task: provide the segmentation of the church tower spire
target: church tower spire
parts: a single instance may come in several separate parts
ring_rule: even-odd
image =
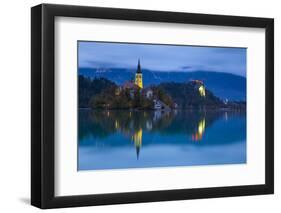
[[[139,58],[138,61],[137,73],[143,73],[141,71],[140,60]]]
[[[135,83],[138,87],[142,89],[143,88],[143,84],[142,73],[140,62],[140,59],[138,59],[138,63],[137,70],[135,76]]]

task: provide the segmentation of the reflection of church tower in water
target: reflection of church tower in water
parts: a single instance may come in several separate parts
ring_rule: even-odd
[[[137,159],[139,158],[139,154],[142,143],[142,129],[140,129],[134,133],[132,137],[132,142],[133,140],[136,149]]]
[[[135,83],[138,87],[142,89],[143,87],[142,70],[141,72],[140,60],[138,60],[138,65],[137,70],[135,76]]]

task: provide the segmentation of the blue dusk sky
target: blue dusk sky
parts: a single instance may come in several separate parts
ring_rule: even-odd
[[[225,48],[219,47],[187,46],[173,45],[159,45],[141,44],[123,43],[101,42],[92,42],[78,41],[78,62],[79,68],[99,68],[103,69],[112,68],[118,68],[135,69],[139,58],[141,62],[142,69],[148,69],[154,71],[183,71],[187,72],[194,71],[210,71],[230,73],[246,77],[246,48],[233,48],[229,47]]]

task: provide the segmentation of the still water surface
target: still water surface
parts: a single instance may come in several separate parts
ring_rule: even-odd
[[[220,111],[187,111],[181,110],[168,112],[152,111],[93,110],[79,109],[79,130],[78,153],[78,170],[120,169],[131,168],[163,167],[176,166],[212,165],[223,164],[237,164],[246,163],[246,112]]]

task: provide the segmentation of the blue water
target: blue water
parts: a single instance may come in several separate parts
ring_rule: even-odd
[[[223,164],[237,164],[246,163],[246,112],[222,111],[184,111],[182,110],[169,112],[153,111],[121,111],[119,110],[105,111],[85,110],[79,110],[79,130],[78,153],[78,170],[122,169],[131,168],[163,167],[176,166],[214,165]]]

